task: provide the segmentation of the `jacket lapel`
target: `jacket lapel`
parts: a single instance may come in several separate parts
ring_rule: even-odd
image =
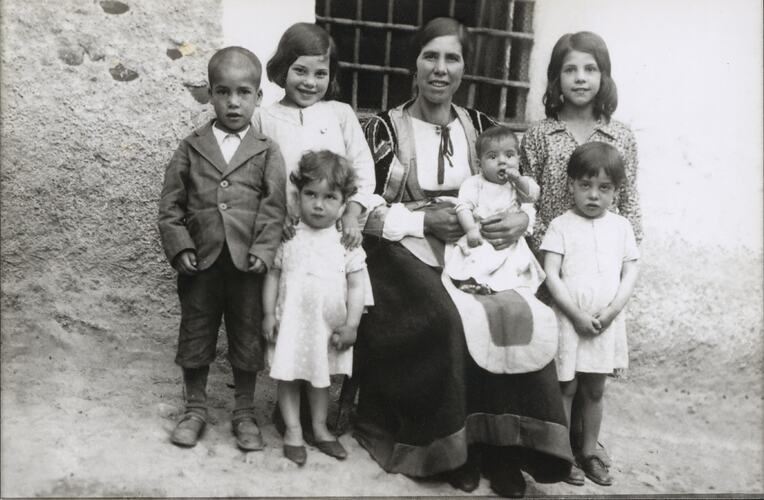
[[[212,130],[213,119],[210,122],[196,130],[192,136],[188,140],[190,145],[198,152],[218,170],[222,173],[226,171],[227,166],[219,146]]]
[[[260,133],[255,131],[253,126],[250,126],[249,130],[242,140],[230,162],[222,172],[224,177],[228,175],[252,157],[267,149],[266,141],[266,137]]]
[[[477,132],[466,110],[456,105],[452,105],[453,108],[465,132],[466,137],[469,150],[468,155],[468,159],[471,172],[473,175],[479,172],[476,152]]]

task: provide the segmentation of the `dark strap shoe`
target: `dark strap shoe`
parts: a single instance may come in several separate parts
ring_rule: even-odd
[[[191,447],[195,446],[203,431],[207,421],[199,414],[192,412],[186,412],[171,433],[170,440],[173,444],[183,447]]]
[[[312,429],[312,424],[308,418],[307,422],[301,413],[301,423],[303,435],[303,441],[310,446],[316,446],[316,441]],[[272,421],[278,433],[282,436],[285,434],[286,426],[279,408],[277,404],[272,415]]]
[[[328,441],[317,441],[315,444],[316,448],[323,453],[339,460],[344,460],[348,455],[345,449],[338,440],[332,440]]]
[[[480,471],[477,465],[471,461],[468,460],[465,464],[453,470],[446,473],[448,483],[454,488],[469,493],[475,490],[479,486],[480,478]]]
[[[521,498],[525,496],[526,484],[520,468],[512,467],[500,471],[496,471],[491,475],[490,484],[492,491],[501,497],[512,498]]]
[[[299,466],[303,466],[307,460],[307,452],[305,446],[295,446],[283,444],[283,452],[285,457],[295,463]]]

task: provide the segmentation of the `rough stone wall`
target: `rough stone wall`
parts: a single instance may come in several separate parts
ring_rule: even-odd
[[[2,82],[0,98],[2,105],[2,255],[3,282],[7,285],[46,273],[70,271],[73,277],[102,277],[120,284],[172,284],[171,274],[159,246],[155,222],[164,166],[180,140],[208,116],[207,106],[196,101],[187,86],[202,85],[206,79],[206,60],[221,44],[219,0],[170,1],[128,0],[124,2],[79,0],[29,2],[13,0],[2,2]]]

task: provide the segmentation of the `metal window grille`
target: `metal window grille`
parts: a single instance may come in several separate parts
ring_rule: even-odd
[[[409,67],[411,35],[425,22],[437,16],[449,16],[461,20],[472,34],[473,52],[467,63],[462,84],[454,99],[457,104],[476,108],[517,130],[524,130],[526,99],[529,87],[528,66],[533,41],[532,24],[534,0],[317,0],[316,5],[316,22],[328,30],[335,40],[339,53],[341,100],[349,102],[361,117],[397,105],[413,96],[412,73]]]

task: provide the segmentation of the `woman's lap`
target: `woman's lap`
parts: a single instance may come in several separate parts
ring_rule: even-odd
[[[526,459],[526,469],[542,482],[563,479],[572,460],[558,384],[553,363],[536,372],[520,374],[494,374],[481,369],[469,356],[458,314],[440,281],[440,272],[424,265],[399,244],[373,240],[367,246],[368,262],[376,304],[363,318],[356,347],[354,368],[360,387],[356,436],[385,470],[416,476],[425,476],[457,467],[466,461],[468,444],[479,443],[502,446]]]

